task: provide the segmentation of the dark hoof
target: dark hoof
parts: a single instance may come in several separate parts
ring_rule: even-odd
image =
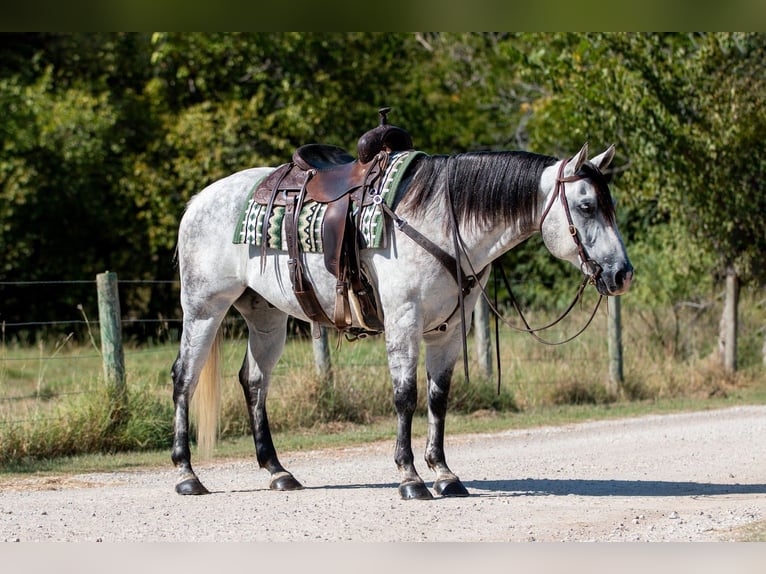
[[[432,494],[424,484],[420,482],[410,482],[408,483],[404,483],[399,486],[399,492],[402,499],[407,500],[432,500],[433,498]]]
[[[299,482],[290,474],[286,474],[277,477],[272,480],[270,484],[270,489],[281,491],[290,491],[303,489],[303,485]]]
[[[460,481],[456,479],[446,479],[444,480],[436,481],[434,484],[434,489],[437,494],[446,497],[466,497],[470,494]]]
[[[209,494],[209,492],[196,477],[194,478],[190,478],[176,484],[175,489],[178,494],[185,495],[204,495]]]

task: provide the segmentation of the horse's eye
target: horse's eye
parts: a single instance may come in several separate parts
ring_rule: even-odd
[[[579,208],[580,212],[585,216],[589,216],[593,215],[595,211],[595,207],[593,203],[588,201],[583,201],[585,202],[580,203]]]

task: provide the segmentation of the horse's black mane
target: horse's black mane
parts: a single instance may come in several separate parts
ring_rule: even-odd
[[[521,229],[534,226],[539,215],[539,185],[543,170],[559,160],[553,157],[520,151],[506,152],[473,152],[449,156],[440,155],[424,158],[418,164],[402,206],[414,214],[422,214],[436,198],[445,181],[445,176],[449,173],[449,187],[458,221],[479,226],[501,223],[507,224],[516,219]]]
[[[425,157],[416,164],[410,185],[400,207],[414,215],[422,215],[435,200],[449,174],[449,187],[457,219],[464,224],[479,226],[516,223],[520,229],[530,229],[538,225],[541,208],[539,204],[539,186],[543,171],[558,161],[556,157],[520,151],[503,151],[499,152],[474,152],[449,156],[441,155]],[[595,166],[586,162],[581,169],[597,188],[599,207],[608,221],[613,219],[614,210],[605,177]],[[447,217],[445,226],[449,225]]]

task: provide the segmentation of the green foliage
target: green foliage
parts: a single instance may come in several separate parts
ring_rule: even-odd
[[[108,453],[166,448],[172,443],[172,406],[169,402],[157,400],[156,391],[140,385],[131,388],[127,409],[129,415],[123,424],[115,425],[109,399],[103,387],[85,385],[76,393],[48,409],[40,409],[28,414],[28,418],[4,424],[0,433],[0,465],[19,465],[26,461],[70,456],[89,453]]]
[[[178,223],[189,198],[212,181],[242,168],[286,162],[296,146],[316,140],[354,149],[358,136],[377,123],[377,107],[393,106],[390,121],[411,131],[416,147],[433,154],[481,149],[520,148],[560,156],[572,155],[587,139],[595,151],[616,142],[618,155],[609,174],[623,233],[636,265],[637,296],[648,303],[652,290],[677,302],[695,295],[710,273],[733,264],[744,277],[763,282],[766,151],[765,87],[766,34],[486,33],[45,33],[3,36],[0,75],[0,251],[0,281],[86,279],[109,268],[125,279],[175,279],[173,258]],[[534,239],[505,258],[506,269],[519,286],[523,303],[558,308],[568,299],[575,272],[553,259]],[[1,317],[5,321],[79,319],[78,304],[94,317],[95,303],[91,285],[42,298],[37,291],[0,285]],[[176,286],[160,285],[124,292],[123,307],[136,316],[151,318],[178,313]],[[693,273],[685,274],[690,245],[696,249]]]
[[[643,271],[636,276],[636,281],[630,292],[631,301],[646,308],[671,306],[684,300],[691,300],[701,301],[708,297],[713,288],[712,277],[709,272],[713,264],[710,254],[701,249],[699,244],[685,241],[682,233],[670,224],[658,224],[652,228],[652,233],[632,243],[630,255],[636,268]]]
[[[643,213],[637,224],[623,226],[630,240],[653,229],[655,223],[671,222],[678,233],[676,242],[701,242],[705,251],[715,256],[719,267],[735,264],[743,276],[763,280],[764,268],[758,257],[764,248],[763,220],[765,191],[766,120],[763,116],[766,37],[762,34],[551,34],[546,45],[527,57],[529,77],[543,88],[540,97],[532,103],[528,129],[532,146],[575,149],[582,140],[616,142],[618,154],[612,171],[614,194],[635,212]]]

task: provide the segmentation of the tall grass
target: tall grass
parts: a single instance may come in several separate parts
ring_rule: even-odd
[[[745,296],[741,305],[740,371],[733,376],[722,371],[713,355],[717,341],[718,309],[650,310],[632,307],[627,297],[623,304],[624,382],[617,394],[608,393],[608,363],[605,314],[600,313],[593,325],[578,339],[559,347],[544,346],[525,335],[501,327],[500,345],[503,380],[498,394],[494,376],[484,378],[476,364],[473,340],[469,341],[470,383],[463,380],[462,369],[457,368],[449,401],[451,413],[528,412],[570,404],[604,404],[656,401],[678,397],[717,398],[735,395],[744,389],[766,386],[761,352],[766,312],[753,296]],[[126,349],[129,417],[116,421],[103,380],[100,357],[93,347],[77,346],[64,337],[41,347],[25,348],[3,344],[0,353],[0,464],[7,468],[32,460],[87,453],[169,448],[172,440],[172,388],[169,371],[178,347],[172,343]],[[309,429],[325,432],[348,423],[366,424],[394,416],[383,338],[331,346],[332,377],[322,379],[315,373],[311,343],[299,337],[292,337],[274,373],[268,404],[272,430]],[[234,437],[249,434],[248,420],[236,375],[244,353],[245,337],[229,331],[223,345],[222,362],[225,380],[221,402],[221,437]],[[588,311],[583,310],[566,320],[560,330],[547,335],[557,339],[576,329]],[[424,370],[421,365],[417,414],[425,414]],[[530,321],[539,324],[549,318],[545,313],[531,313]]]

